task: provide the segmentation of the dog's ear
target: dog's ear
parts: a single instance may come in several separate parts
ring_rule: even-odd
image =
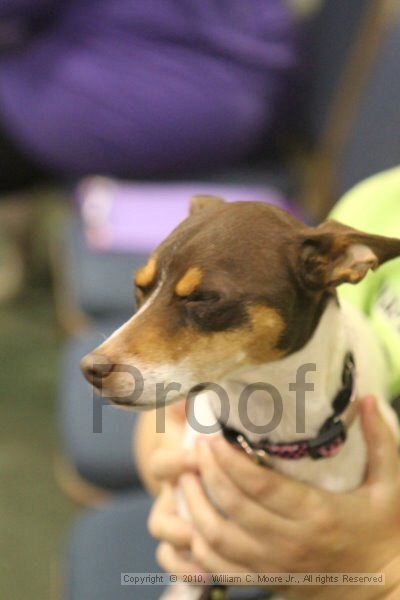
[[[310,229],[301,235],[299,253],[301,278],[307,286],[316,289],[332,288],[343,283],[357,283],[363,279],[370,269],[375,269],[381,264],[396,257],[400,256],[400,239],[390,238],[362,232],[332,220],[323,222],[318,228]]]
[[[193,215],[205,210],[213,210],[224,204],[225,202],[223,199],[216,196],[208,195],[196,195],[191,198],[189,214]]]

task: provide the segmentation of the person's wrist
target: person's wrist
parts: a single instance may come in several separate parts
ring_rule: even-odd
[[[358,592],[356,587],[352,590],[356,592],[355,598],[362,600],[399,600],[400,596],[400,554],[377,572],[383,574],[384,578],[384,586],[364,586]]]
[[[386,600],[398,600],[400,597],[400,552],[399,555],[392,560],[386,567],[383,571],[385,578],[385,587],[388,589],[387,594],[385,597]]]
[[[350,586],[346,588],[334,586],[326,586],[322,587],[316,586],[308,586],[287,591],[287,595],[295,600],[302,600],[306,598],[309,600],[336,600],[343,589],[346,589],[346,597],[350,600],[399,600],[400,596],[400,554],[396,557],[384,567],[380,569],[371,569],[371,572],[382,573],[384,576],[384,585],[370,585]]]

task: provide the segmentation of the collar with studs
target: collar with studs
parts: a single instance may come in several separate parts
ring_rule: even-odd
[[[315,460],[335,456],[340,450],[346,439],[348,429],[353,422],[356,415],[357,409],[355,386],[355,364],[353,355],[350,351],[345,357],[342,375],[342,386],[332,402],[333,414],[323,423],[316,437],[295,441],[274,443],[266,438],[256,442],[252,442],[242,433],[219,422],[225,439],[234,446],[239,447],[258,463],[268,465],[270,458],[275,457],[285,459],[296,460],[307,457]]]

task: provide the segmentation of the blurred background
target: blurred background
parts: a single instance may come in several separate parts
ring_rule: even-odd
[[[101,556],[85,566],[85,577],[80,566],[91,550],[86,541],[100,539],[89,509],[98,513],[127,496],[130,506],[143,501],[131,450],[131,437],[136,415],[100,406],[79,372],[79,359],[133,312],[132,272],[186,214],[189,196],[200,193],[220,195],[228,200],[255,199],[276,203],[313,224],[325,216],[337,198],[361,179],[400,163],[400,12],[397,1],[349,0],[180,0],[137,0],[0,0],[0,597],[15,600],[52,598],[82,600],[136,597],[100,581]],[[93,415],[101,413],[101,432],[95,430]]]

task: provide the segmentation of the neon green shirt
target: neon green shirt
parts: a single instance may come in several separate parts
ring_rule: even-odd
[[[339,287],[339,297],[351,302],[369,316],[371,323],[383,345],[387,355],[390,372],[390,390],[393,398],[400,394],[400,257],[384,264],[375,272],[370,272],[363,281],[356,285],[345,284]],[[340,200],[331,213],[330,217],[350,226],[370,233],[400,238],[400,166],[369,178],[353,188]]]

